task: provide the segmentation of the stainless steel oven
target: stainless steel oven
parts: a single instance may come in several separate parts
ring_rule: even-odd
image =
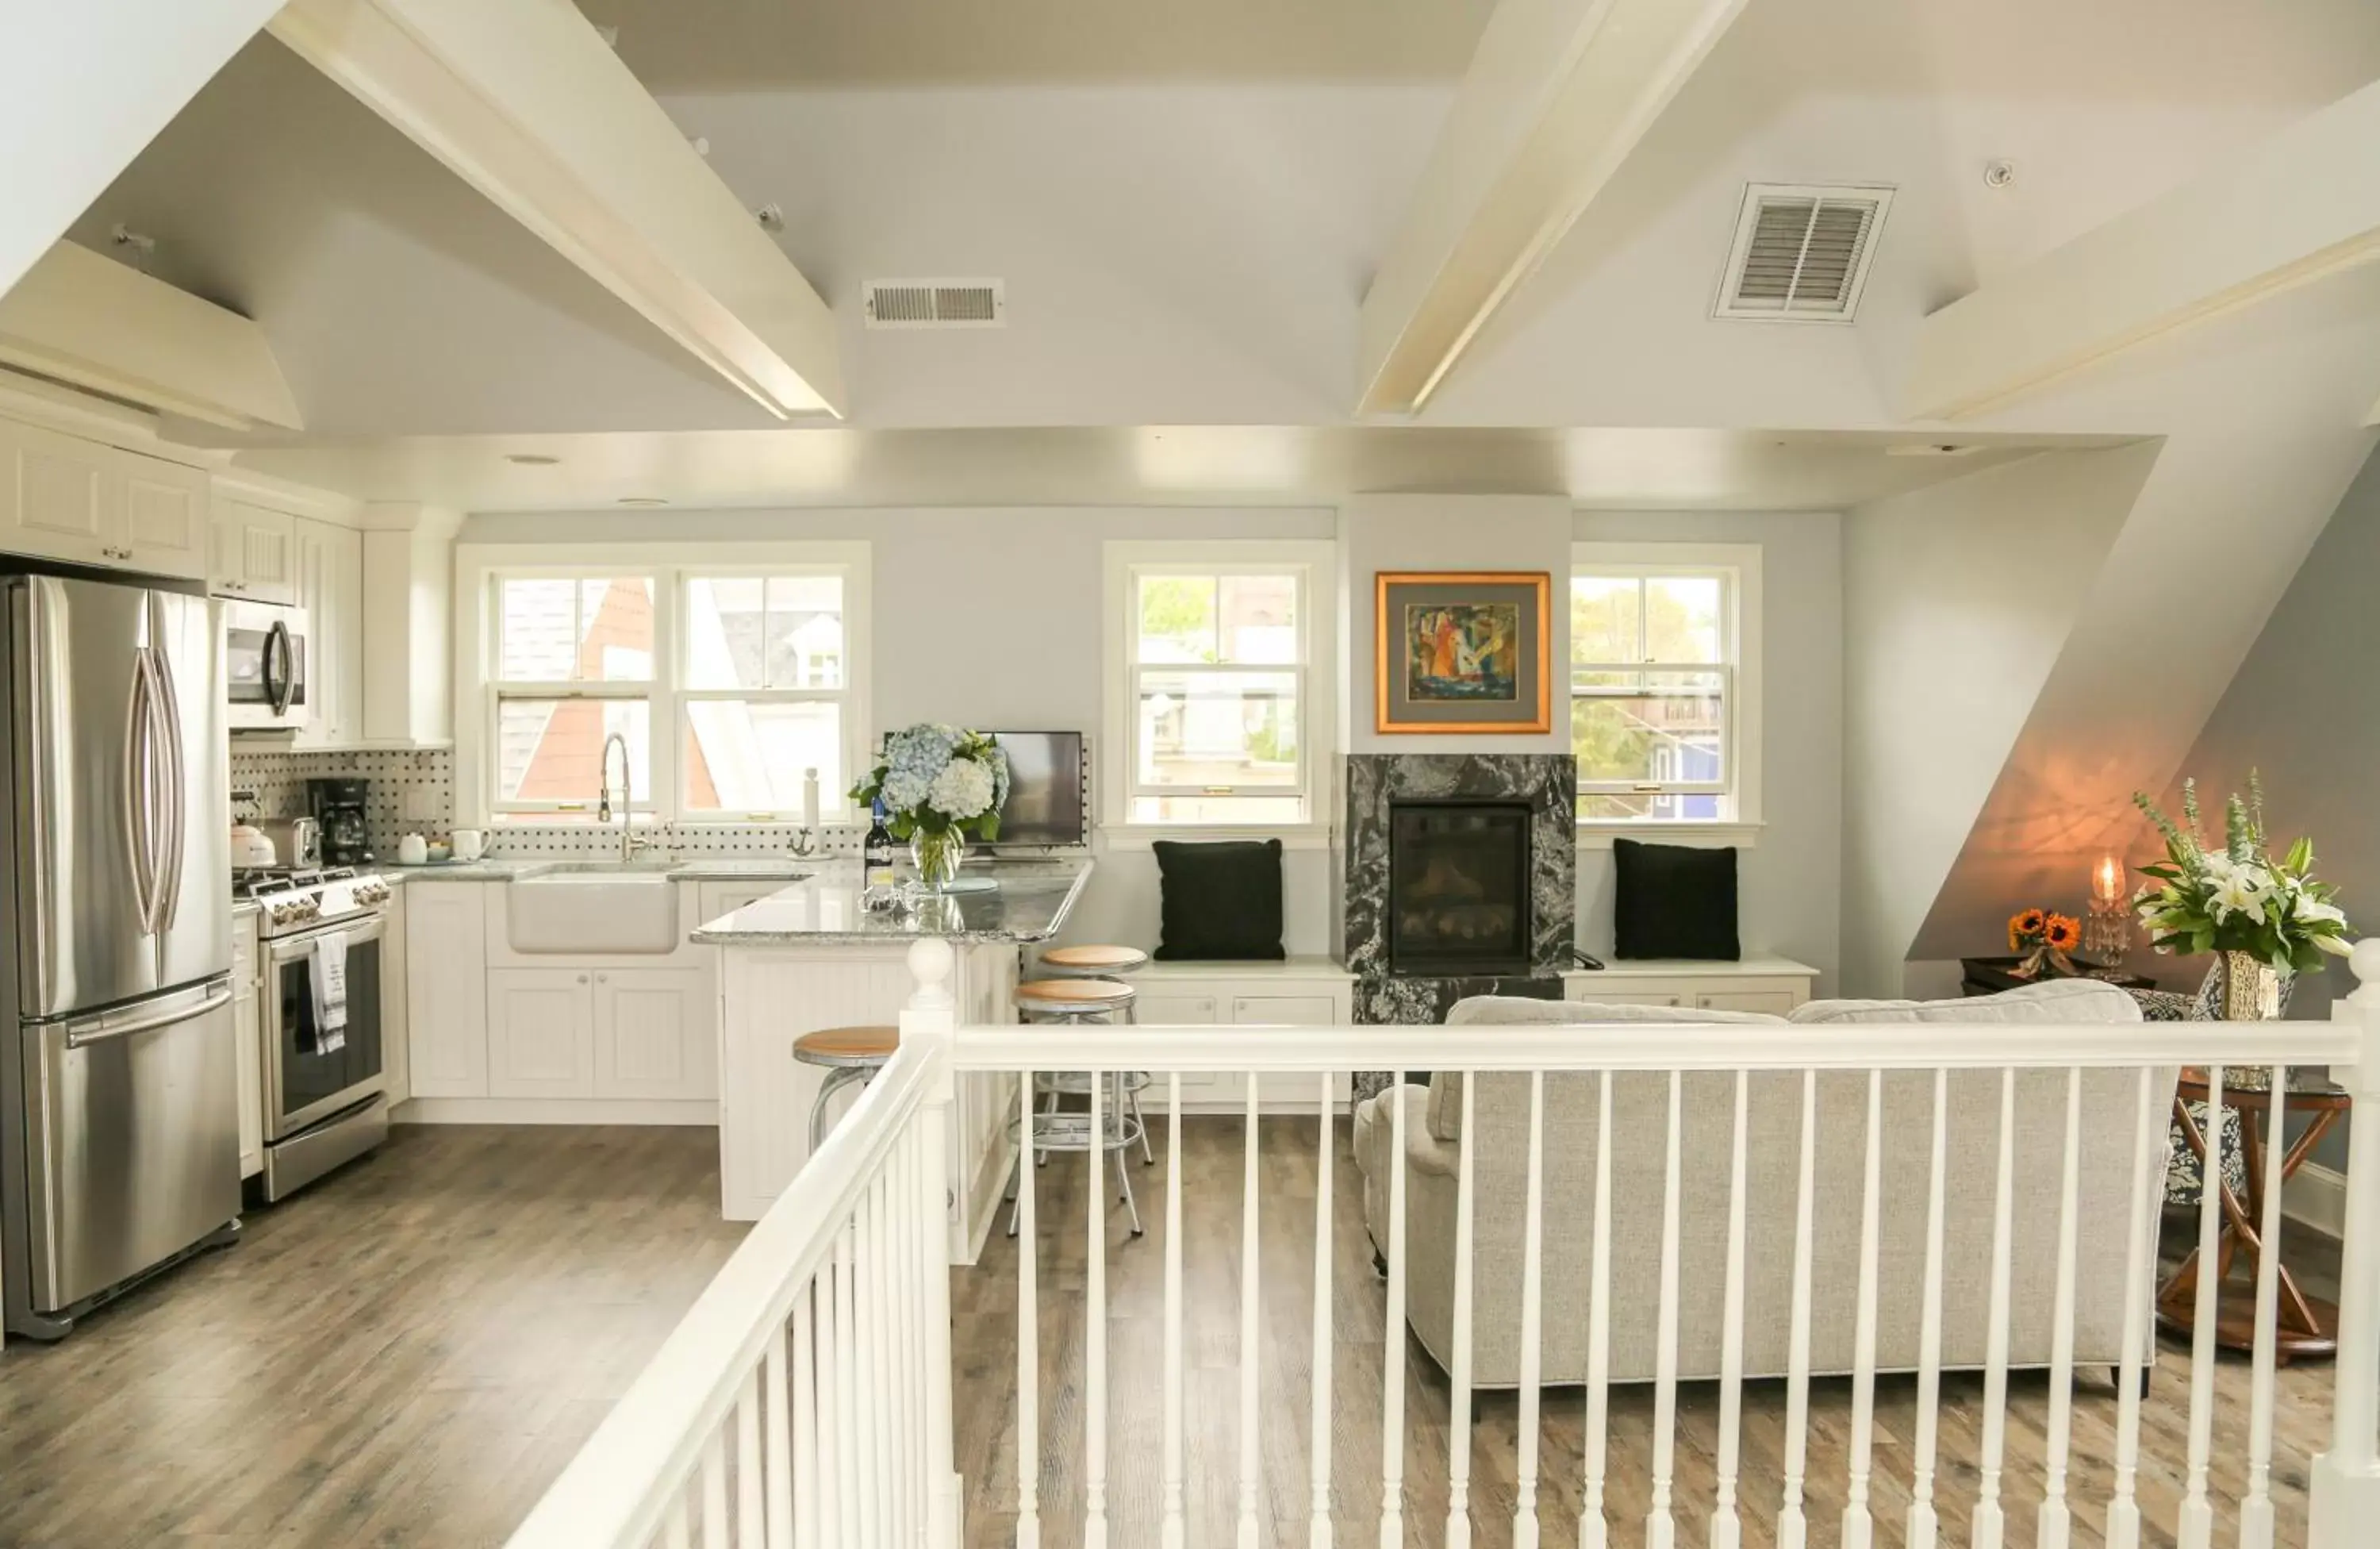
[[[310,621],[304,609],[256,603],[228,602],[222,604],[225,645],[224,670],[229,726],[237,731],[296,731],[306,726],[310,716],[310,691],[312,666]]]
[[[265,1083],[265,1196],[273,1201],[381,1142],[387,1131],[382,1003],[385,918],[378,913],[339,924],[273,937],[261,943],[264,970],[260,1006]],[[346,935],[346,1023],[339,1037],[326,1038],[319,1026],[313,982],[316,942],[334,931]]]

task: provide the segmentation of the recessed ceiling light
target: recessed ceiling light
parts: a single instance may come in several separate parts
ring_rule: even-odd
[[[649,496],[628,496],[619,498],[616,503],[621,506],[634,507],[657,507],[669,506],[670,502],[666,498]]]
[[[528,467],[549,467],[558,465],[561,460],[558,457],[544,454],[528,453],[506,454],[505,460],[516,466]]]

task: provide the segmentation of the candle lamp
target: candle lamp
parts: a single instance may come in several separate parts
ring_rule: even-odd
[[[2124,893],[2127,870],[2120,857],[2107,852],[2094,862],[2091,874],[2091,900],[2083,925],[2082,947],[2085,956],[2110,966],[2121,963],[2131,946],[2132,911]]]

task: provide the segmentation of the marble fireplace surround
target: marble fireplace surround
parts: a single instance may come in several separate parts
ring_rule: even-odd
[[[1571,967],[1575,935],[1575,760],[1568,754],[1349,754],[1343,826],[1342,959],[1354,976],[1354,1018],[1360,1024],[1436,1024],[1457,999],[1490,993],[1560,998],[1562,971]],[[1522,978],[1446,978],[1402,976],[1390,973],[1387,920],[1390,881],[1390,810],[1400,800],[1467,799],[1526,802],[1530,808],[1531,973]]]

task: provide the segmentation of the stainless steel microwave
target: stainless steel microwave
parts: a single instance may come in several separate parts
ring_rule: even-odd
[[[223,603],[225,667],[229,726],[235,731],[295,731],[304,728],[310,721],[310,621],[304,609],[255,603],[229,601]]]

